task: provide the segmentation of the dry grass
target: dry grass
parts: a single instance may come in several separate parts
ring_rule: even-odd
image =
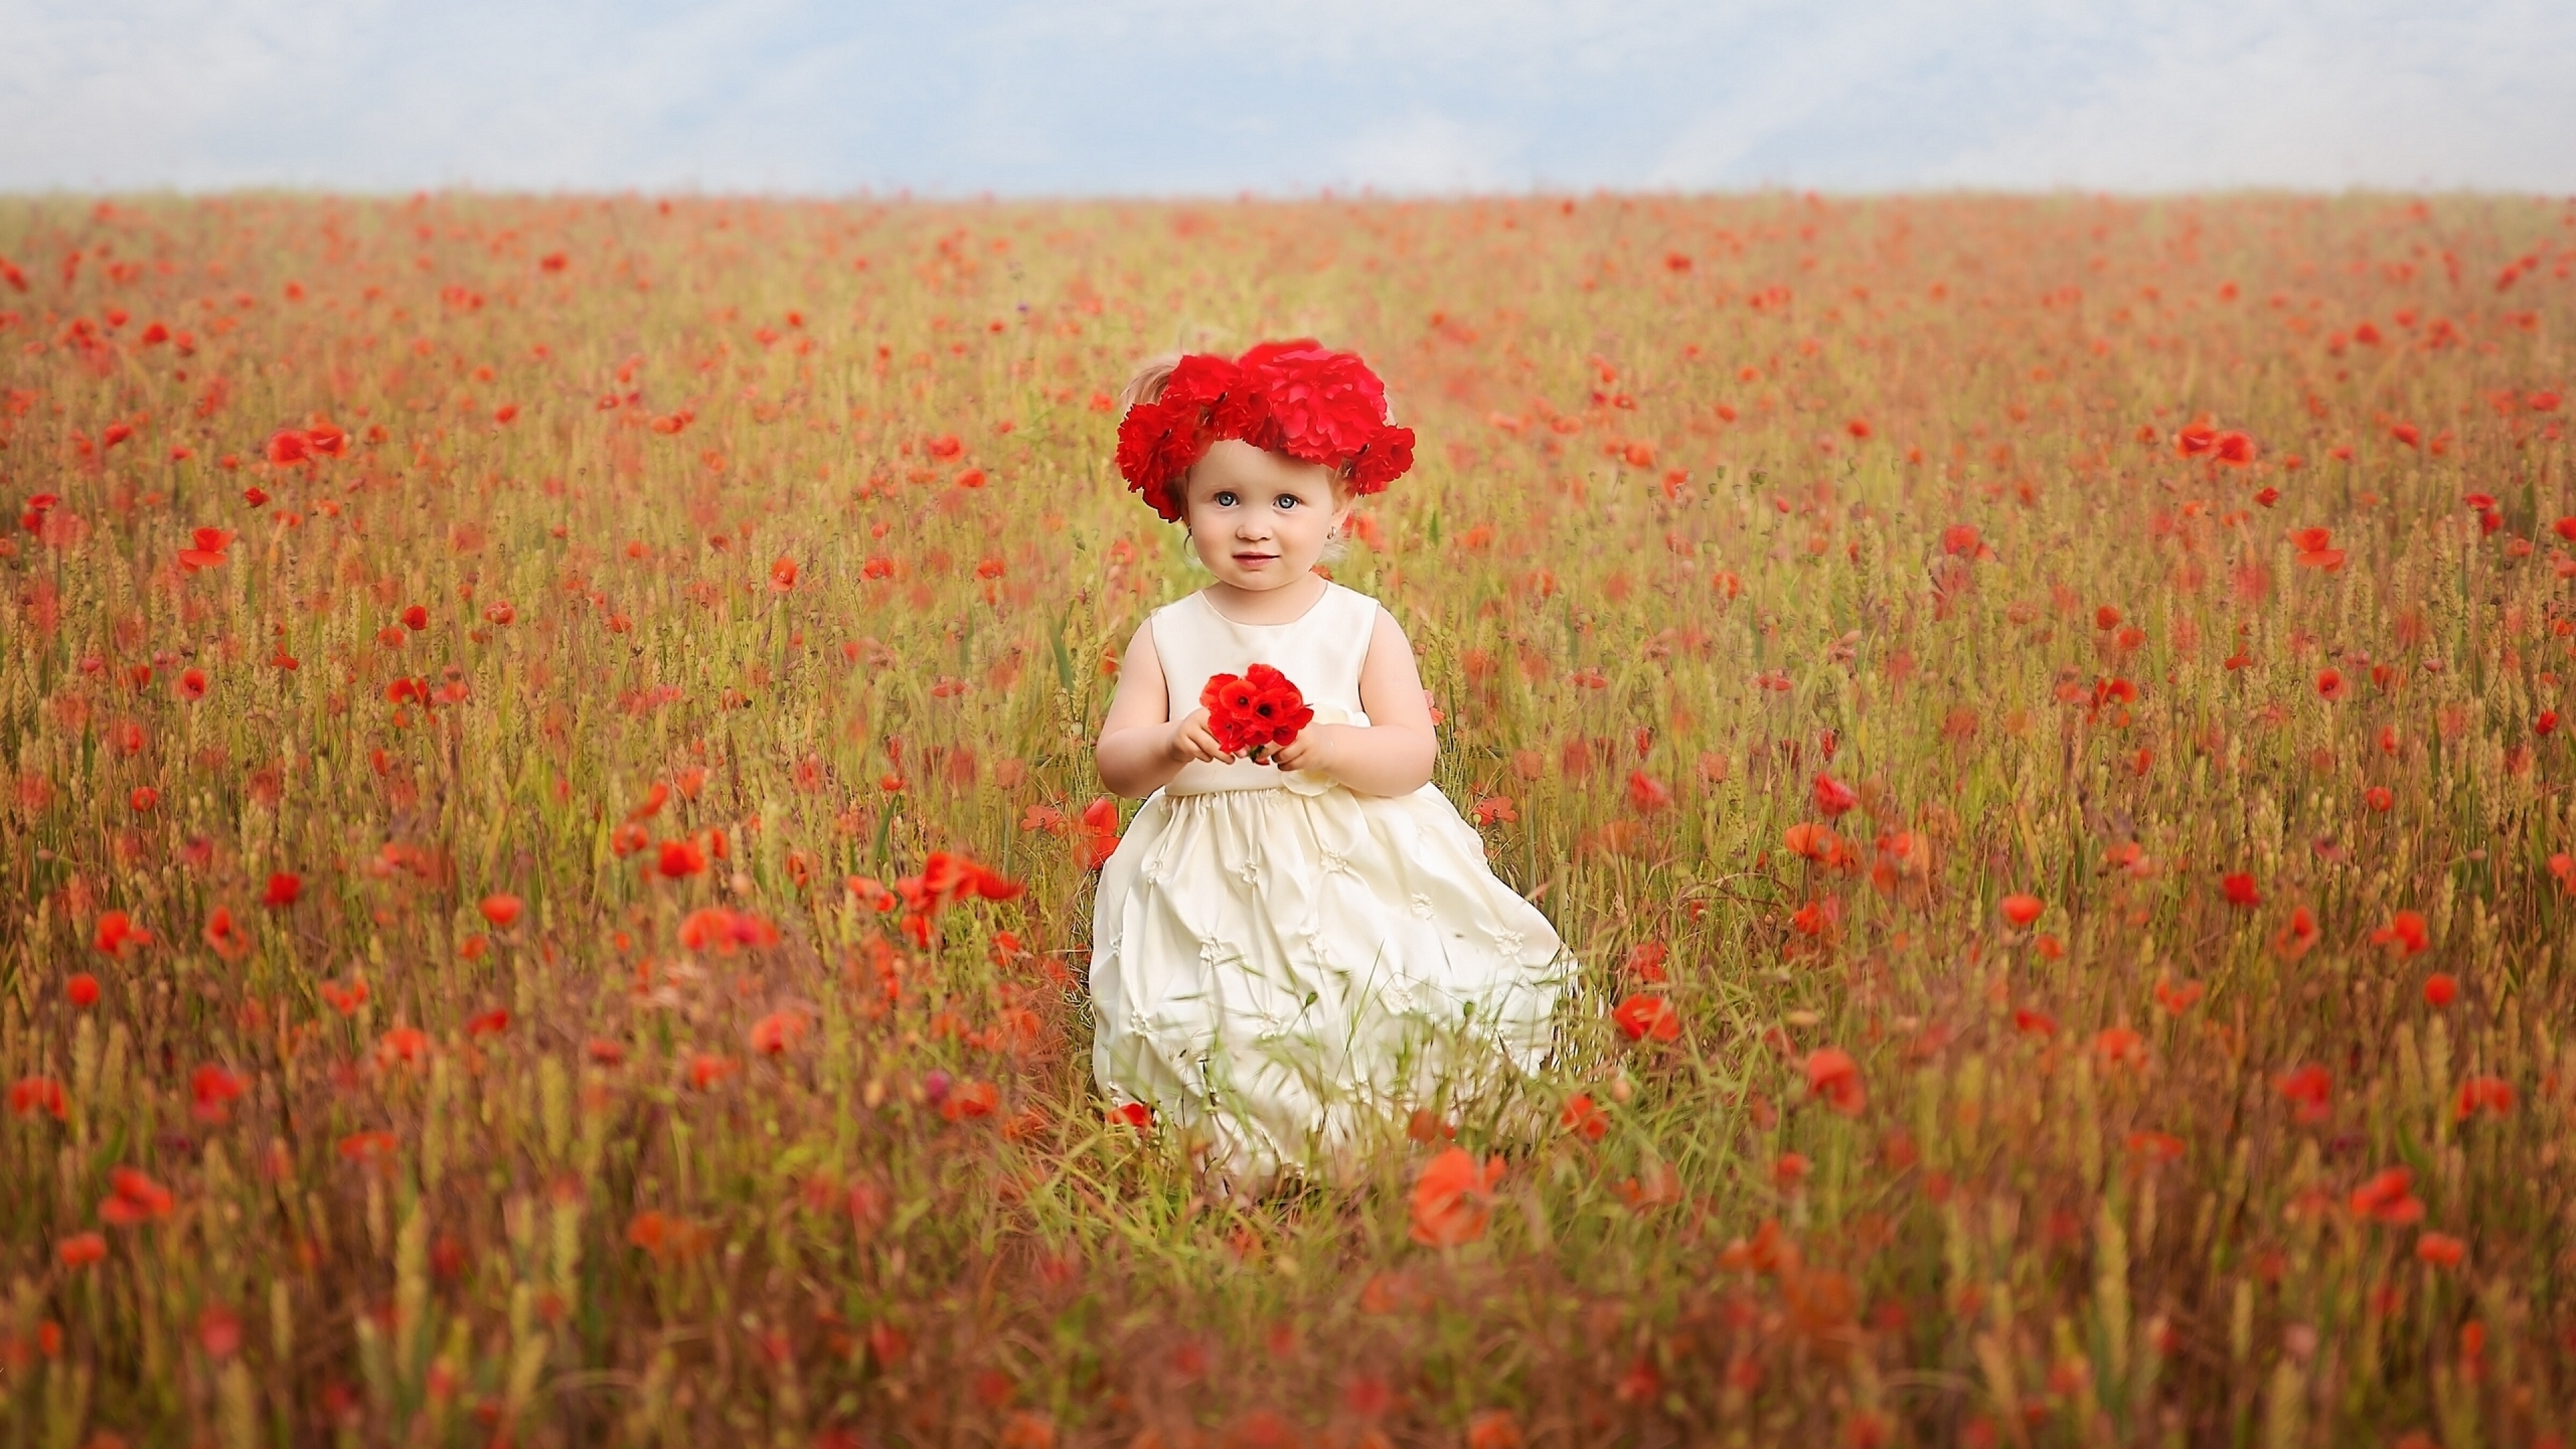
[[[1533,200],[1511,203],[973,207],[245,197],[0,205],[0,439],[10,502],[59,495],[10,536],[0,678],[7,901],[0,948],[0,1438],[8,1443],[1085,1444],[1662,1443],[2560,1443],[2569,1402],[2571,770],[2562,709],[2575,526],[2563,425],[2575,210],[2510,200]],[[1117,489],[1107,395],[1142,353],[1305,332],[1370,356],[1425,445],[1336,573],[1397,611],[1447,717],[1440,778],[1587,963],[1542,1100],[1559,1126],[1421,1247],[1409,1189],[1435,1147],[1395,1141],[1363,1190],[1211,1207],[1158,1134],[1101,1119],[1079,1006],[1103,665],[1144,610],[1193,586],[1177,534]],[[904,927],[874,900],[946,848],[1028,886]],[[2243,466],[2177,446],[2201,413],[2254,445]],[[340,456],[268,462],[276,432],[345,429]]]

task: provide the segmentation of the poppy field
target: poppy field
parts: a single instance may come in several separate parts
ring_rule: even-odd
[[[2567,440],[2576,206],[2505,197],[1829,198],[1786,195],[1144,204],[258,195],[0,200],[0,908],[0,1445],[1334,1446],[1594,1444],[2564,1446],[2576,1432],[2576,725],[2576,505]],[[1367,1183],[1211,1203],[1157,1116],[1095,1095],[1083,978],[1093,879],[1133,805],[1102,793],[1089,749],[1139,619],[1207,577],[1112,468],[1116,390],[1144,356],[1307,335],[1364,354],[1421,440],[1415,470],[1362,505],[1333,576],[1384,601],[1416,642],[1443,738],[1437,780],[1582,961],[1550,1070],[1502,1100],[1432,1101],[1388,1122]]]

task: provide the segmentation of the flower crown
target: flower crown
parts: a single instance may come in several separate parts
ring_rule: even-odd
[[[1117,465],[1127,484],[1168,521],[1180,521],[1185,511],[1177,482],[1217,439],[1232,438],[1307,463],[1327,465],[1347,479],[1353,492],[1365,495],[1380,491],[1412,466],[1413,431],[1388,424],[1383,383],[1355,353],[1328,350],[1312,339],[1261,343],[1233,360],[1210,354],[1186,354],[1174,366],[1158,398],[1131,406],[1118,429]]]

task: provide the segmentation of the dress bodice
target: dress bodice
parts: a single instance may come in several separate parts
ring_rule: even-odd
[[[1242,674],[1253,663],[1271,664],[1297,685],[1319,723],[1367,724],[1359,696],[1359,681],[1381,607],[1370,597],[1327,580],[1323,594],[1300,618],[1278,625],[1244,624],[1220,615],[1202,590],[1155,611],[1149,621],[1168,692],[1170,718],[1182,718],[1196,708],[1207,681],[1217,674]],[[1184,765],[1165,790],[1174,795],[1279,787],[1288,781],[1275,766],[1239,761],[1234,763],[1194,762]]]

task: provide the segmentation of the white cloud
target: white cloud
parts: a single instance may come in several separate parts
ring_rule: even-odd
[[[1204,0],[947,0],[941,5],[846,6],[818,0],[16,0],[9,45],[0,48],[0,188],[285,185],[839,190],[903,186],[936,192],[1199,192],[1365,185],[1404,192],[1545,185],[2188,188],[2234,184],[2487,186],[2576,191],[2576,6],[2525,0],[1866,0],[1829,6],[1788,0],[1313,0],[1295,7],[1208,6]]]
[[[1526,184],[1526,174],[1516,162],[1519,146],[1503,131],[1471,126],[1441,114],[1423,113],[1374,125],[1351,139],[1339,152],[1340,172],[1353,185],[1400,193],[1432,193],[1489,190]]]

